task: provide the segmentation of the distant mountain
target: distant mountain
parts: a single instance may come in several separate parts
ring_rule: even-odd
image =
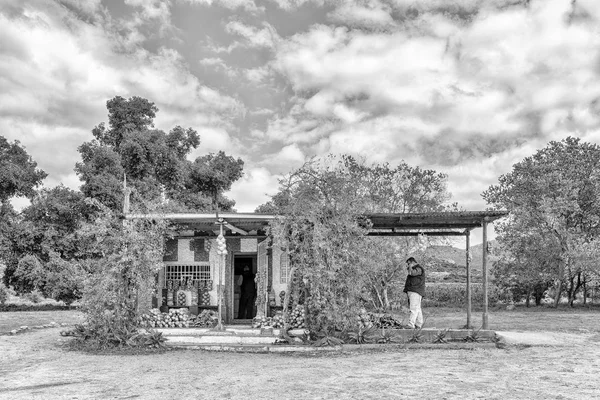
[[[420,260],[424,265],[433,281],[448,282],[466,282],[466,251],[452,246],[431,246],[426,249],[424,259]],[[482,273],[482,266],[483,244],[470,246],[471,258],[470,266],[473,282],[481,281]],[[488,255],[488,271],[491,271],[493,263],[497,258],[495,254],[497,249],[495,241],[491,241],[492,253]]]

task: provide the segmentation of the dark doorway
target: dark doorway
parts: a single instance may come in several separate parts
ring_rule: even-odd
[[[251,320],[256,314],[256,287],[255,278],[257,271],[257,257],[254,253],[250,255],[234,255],[234,319],[239,320]]]

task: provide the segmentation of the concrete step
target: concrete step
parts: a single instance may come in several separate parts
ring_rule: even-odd
[[[166,345],[183,346],[206,345],[263,345],[274,344],[277,340],[277,336],[248,336],[234,335],[222,336],[216,335],[194,336],[186,336],[179,335],[175,336],[166,336]]]
[[[162,332],[164,336],[230,336],[234,335],[239,336],[279,336],[280,332],[280,329],[265,328],[251,328],[232,326],[228,326],[223,330],[216,330],[212,328],[156,328],[157,331]]]

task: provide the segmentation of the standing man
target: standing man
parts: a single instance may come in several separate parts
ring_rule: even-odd
[[[238,315],[238,319],[252,319],[254,315],[253,311],[256,294],[255,274],[254,276],[249,265],[244,265],[243,270],[241,284],[239,308]]]
[[[412,329],[421,329],[423,325],[423,316],[421,308],[421,301],[425,294],[425,271],[416,261],[412,256],[406,260],[407,266],[407,276],[404,291],[407,295],[410,310],[408,327]]]

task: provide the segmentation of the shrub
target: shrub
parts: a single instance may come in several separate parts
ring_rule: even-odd
[[[426,292],[426,296],[423,300],[423,305],[433,307],[463,307],[466,303],[466,284],[458,283],[433,283],[427,285]],[[471,284],[471,301],[472,305],[478,305],[483,304],[483,286],[481,283]],[[488,305],[495,305],[499,302],[500,294],[497,288],[492,285],[488,285]]]
[[[33,292],[27,293],[23,296],[25,299],[30,301],[31,303],[36,304],[41,303],[44,298],[44,296],[39,291],[35,290]]]

